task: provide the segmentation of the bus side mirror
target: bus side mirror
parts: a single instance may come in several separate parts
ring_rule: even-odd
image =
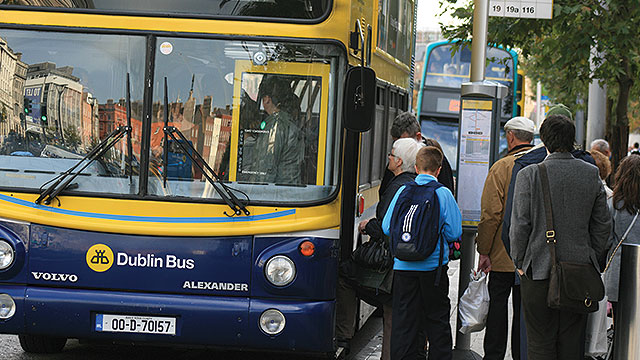
[[[373,122],[375,107],[376,73],[371,68],[358,66],[349,69],[346,74],[344,106],[343,116],[344,120],[344,127],[355,132],[367,132],[371,127]]]

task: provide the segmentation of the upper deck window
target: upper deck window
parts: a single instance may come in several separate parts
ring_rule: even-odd
[[[410,65],[413,45],[412,33],[414,25],[414,1],[410,0],[379,0],[378,11],[378,34],[377,47],[399,60],[406,65]]]
[[[68,9],[78,9],[78,11],[140,14],[146,14],[162,16],[169,14],[173,16],[190,17],[255,17],[314,20],[322,18],[330,7],[330,0],[183,0],[179,1],[171,0],[71,0],[0,0],[0,6],[38,7],[57,10],[61,8]]]
[[[460,88],[462,83],[468,82],[470,78],[471,56],[471,49],[466,47],[458,51],[452,56],[452,44],[446,44],[435,47],[428,55],[427,64],[428,71],[426,76],[425,85],[452,88]],[[487,58],[485,74],[486,79],[499,82],[509,87],[512,86],[514,74],[513,72],[514,66],[513,57],[505,50],[493,47],[487,47]]]

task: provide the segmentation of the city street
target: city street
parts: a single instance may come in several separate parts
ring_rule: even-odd
[[[7,360],[110,360],[128,359],[145,360],[201,359],[205,358],[215,360],[284,359],[296,360],[309,359],[308,355],[296,355],[277,353],[226,351],[218,351],[210,349],[194,349],[123,345],[101,345],[80,343],[76,340],[69,340],[62,354],[44,355],[27,354],[22,351],[17,336],[13,335],[0,335],[0,359]],[[351,353],[344,360],[378,360],[381,354],[382,332],[382,317],[372,317],[356,335],[352,341]],[[459,260],[449,263],[451,311],[451,325],[454,330],[457,310],[457,297]],[[471,334],[471,349],[477,353],[482,354],[482,343],[485,332],[480,332]],[[508,350],[505,360],[511,360],[510,350]]]
[[[129,359],[144,360],[169,360],[180,359],[188,360],[192,359],[233,360],[263,359],[268,360],[283,359],[283,354],[274,354],[251,352],[216,351],[211,349],[193,349],[162,347],[134,346],[130,345],[108,345],[82,344],[75,340],[69,340],[62,353],[49,355],[30,354],[24,353],[20,346],[18,337],[14,335],[0,335],[0,359],[7,360],[121,360]],[[309,356],[298,356],[286,355],[284,358],[295,360],[309,359]]]

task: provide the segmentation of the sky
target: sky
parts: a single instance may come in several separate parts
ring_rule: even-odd
[[[440,17],[437,16],[441,11],[439,7],[440,0],[418,0],[418,12],[417,27],[418,31],[433,30],[440,30],[439,22],[442,22],[446,24],[451,22],[452,20],[451,16],[445,14],[444,16]]]

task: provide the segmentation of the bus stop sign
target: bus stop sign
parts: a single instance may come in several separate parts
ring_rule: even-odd
[[[502,17],[526,18],[543,19],[551,19],[553,12],[553,0],[491,0],[489,7],[489,16]]]

